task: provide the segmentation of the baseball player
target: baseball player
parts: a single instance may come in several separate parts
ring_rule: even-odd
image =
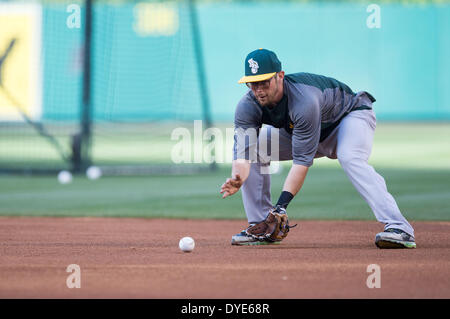
[[[258,49],[248,54],[245,60],[245,75],[237,83],[246,83],[249,89],[238,103],[235,113],[235,138],[231,178],[226,179],[220,191],[224,198],[234,194],[241,188],[243,204],[250,226],[232,237],[232,245],[256,245],[277,242],[286,236],[290,226],[286,222],[279,230],[284,229],[284,235],[273,240],[268,240],[267,228],[280,227],[280,217],[286,217],[286,209],[290,202],[302,187],[309,168],[313,163],[314,158],[326,156],[331,159],[337,159],[351,182],[370,207],[378,221],[384,224],[384,231],[375,236],[375,245],[380,248],[415,248],[414,230],[401,213],[394,199],[387,189],[385,181],[368,163],[373,141],[376,119],[372,106],[376,99],[366,91],[354,93],[346,84],[329,77],[307,73],[285,74],[275,53],[265,49]],[[275,206],[271,202],[269,165],[271,160],[293,160],[292,166],[285,180],[283,188]],[[278,221],[278,225],[270,227],[269,219]]]

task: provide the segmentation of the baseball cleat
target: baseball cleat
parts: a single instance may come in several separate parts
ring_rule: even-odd
[[[242,246],[247,245],[247,246],[252,245],[264,245],[277,244],[281,242],[271,242],[260,239],[255,238],[252,236],[247,234],[246,230],[244,230],[239,233],[232,236],[231,243],[231,245],[238,245]]]
[[[375,238],[375,243],[377,247],[381,249],[404,248],[416,248],[416,245],[414,237],[399,229],[391,228],[377,234]]]

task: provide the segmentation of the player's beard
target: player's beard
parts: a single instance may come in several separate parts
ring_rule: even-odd
[[[255,92],[254,94],[259,103],[262,107],[272,107],[274,106],[279,102],[274,100],[277,95],[278,91],[278,83],[275,79],[275,88],[272,90],[267,91],[269,92],[264,92],[263,94],[257,95]]]

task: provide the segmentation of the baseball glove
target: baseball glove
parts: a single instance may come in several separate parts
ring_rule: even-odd
[[[270,211],[266,219],[254,225],[247,228],[246,233],[250,236],[261,241],[275,242],[279,242],[283,240],[287,235],[290,229],[298,225],[290,226],[286,210],[279,205],[278,205]]]

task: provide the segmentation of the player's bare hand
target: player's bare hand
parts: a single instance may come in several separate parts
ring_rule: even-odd
[[[235,178],[228,178],[225,182],[221,187],[220,193],[223,194],[222,198],[225,198],[235,193],[239,190],[243,183],[243,182],[239,174],[236,174]]]

